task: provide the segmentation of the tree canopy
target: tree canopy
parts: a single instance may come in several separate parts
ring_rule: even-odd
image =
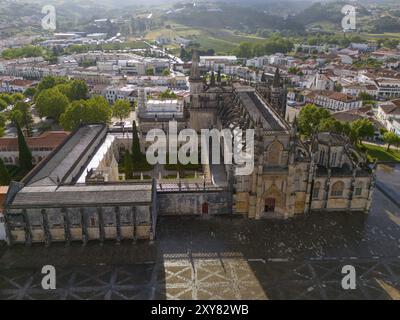
[[[73,101],[70,106],[66,109],[65,113],[61,115],[60,119],[60,123],[62,127],[66,130],[72,130],[81,124],[86,123],[86,124],[95,123],[102,123],[106,124],[110,123],[112,114],[112,110],[109,105],[107,101],[104,97],[96,96],[88,100],[83,100]]]
[[[117,100],[112,107],[113,115],[114,117],[118,118],[122,123],[123,119],[124,119],[129,117],[131,110],[131,106],[128,100]]]
[[[58,122],[61,115],[65,112],[69,105],[69,101],[67,97],[56,88],[52,88],[50,89],[46,89],[41,92],[37,97],[36,102],[36,108],[39,113],[42,117],[47,117],[54,118]]]
[[[318,128],[322,120],[327,119],[331,117],[329,111],[323,108],[319,108],[311,104],[309,104],[301,109],[299,117],[298,122],[300,133],[307,137],[311,137],[314,133],[318,132]]]
[[[388,144],[387,150],[390,151],[390,147],[393,145],[400,145],[400,137],[393,132],[386,132],[383,137],[384,142]]]
[[[362,140],[367,138],[371,138],[374,136],[375,130],[375,129],[371,121],[367,119],[363,118],[355,121],[351,124],[351,127],[359,141],[362,145]]]

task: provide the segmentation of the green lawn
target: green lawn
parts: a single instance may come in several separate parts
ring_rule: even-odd
[[[369,161],[375,161],[376,158],[378,161],[387,162],[400,162],[400,151],[396,151],[392,148],[389,152],[386,147],[381,147],[373,145],[367,144],[363,144],[367,151]]]

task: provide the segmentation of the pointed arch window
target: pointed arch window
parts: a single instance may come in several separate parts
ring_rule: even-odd
[[[337,181],[339,182],[334,183],[332,187],[332,190],[331,195],[334,197],[338,197],[343,196],[345,184],[341,181]]]
[[[319,197],[321,187],[321,183],[320,182],[316,182],[314,186],[313,193],[313,199],[318,199]]]
[[[281,158],[283,151],[283,146],[280,142],[276,141],[273,141],[268,148],[268,165],[271,166],[277,166],[281,165]]]

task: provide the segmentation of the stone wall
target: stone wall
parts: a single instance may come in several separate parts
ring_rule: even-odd
[[[77,241],[84,242],[95,240],[102,242],[108,240],[145,239],[151,239],[154,228],[152,218],[151,205],[133,205],[135,206],[103,207],[63,208],[29,209],[13,209],[7,214],[9,238],[10,244],[23,243],[29,244],[34,243],[69,242]]]
[[[227,191],[215,191],[213,192],[185,192],[175,193],[171,192],[161,193],[157,195],[159,215],[200,215],[208,209],[208,214],[213,215],[231,214],[232,210],[232,194]]]

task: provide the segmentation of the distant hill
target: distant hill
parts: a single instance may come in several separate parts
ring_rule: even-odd
[[[341,10],[343,6],[349,4],[348,2],[334,2],[324,3],[318,2],[305,9],[299,14],[296,17],[296,21],[306,25],[317,22],[326,21],[339,24],[343,17]],[[369,12],[362,6],[354,4],[357,8],[357,14],[361,16],[369,15]]]

